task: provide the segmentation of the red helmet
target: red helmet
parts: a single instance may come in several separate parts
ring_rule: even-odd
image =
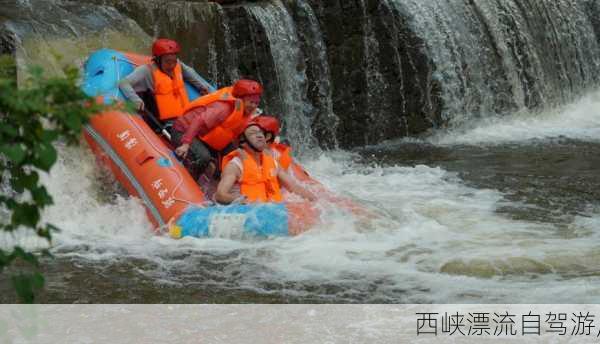
[[[274,136],[278,136],[280,131],[280,124],[278,119],[272,116],[263,115],[256,117],[254,120],[262,129],[273,134]]]
[[[251,118],[253,119],[248,119],[243,126],[243,130],[241,132],[239,137],[241,141],[246,141],[245,133],[246,129],[247,129],[252,126],[258,126],[263,132],[263,134],[266,130],[257,120],[257,118]]]
[[[239,98],[246,96],[253,95],[258,95],[258,96],[262,95],[263,91],[261,84],[253,80],[240,79],[233,85],[233,89],[232,94],[234,97]]]
[[[259,118],[253,118],[248,120],[247,120],[243,127],[245,129],[242,131],[244,131],[251,126],[257,126],[263,130],[264,131],[266,130],[257,119]],[[243,134],[243,132],[241,133]]]
[[[152,52],[153,56],[159,57],[163,55],[170,54],[175,54],[179,53],[181,49],[179,45],[176,41],[168,39],[161,38],[154,41],[152,48]]]

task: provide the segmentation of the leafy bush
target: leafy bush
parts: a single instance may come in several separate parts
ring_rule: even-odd
[[[101,107],[81,91],[77,84],[79,74],[75,67],[65,68],[65,77],[45,77],[41,67],[30,68],[30,77],[23,86],[17,89],[15,64],[10,56],[2,56],[0,60],[0,178],[1,186],[10,186],[10,192],[0,192],[0,208],[9,215],[5,220],[0,219],[0,231],[12,232],[20,228],[29,228],[34,230],[38,236],[51,240],[51,233],[58,229],[50,224],[40,224],[40,215],[42,210],[53,203],[52,197],[40,182],[38,170],[48,172],[57,160],[57,152],[53,144],[61,139],[69,144],[79,144],[81,135],[81,130],[91,114],[101,111]],[[30,303],[35,301],[35,291],[43,287],[44,279],[37,269],[39,265],[38,252],[30,252],[18,246],[7,249],[0,248],[0,274],[10,273],[6,268],[17,260],[21,260],[35,269],[11,272],[11,280],[21,301]],[[41,250],[40,254],[49,254],[47,250]]]

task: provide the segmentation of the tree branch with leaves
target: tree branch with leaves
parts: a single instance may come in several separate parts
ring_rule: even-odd
[[[30,76],[23,86],[18,89],[16,79],[16,70],[12,56],[1,56],[0,64],[0,181],[10,192],[0,192],[0,207],[9,217],[0,221],[0,231],[11,232],[24,228],[34,230],[37,236],[44,238],[51,242],[52,234],[59,228],[47,223],[41,223],[41,211],[54,203],[45,186],[40,181],[40,171],[49,172],[57,160],[57,151],[54,145],[59,140],[71,145],[80,143],[82,128],[91,115],[102,110],[102,106],[83,93],[78,85],[79,71],[73,66],[65,68],[65,77],[46,77],[41,67],[30,68]],[[0,275],[9,274],[20,301],[30,303],[35,301],[35,292],[44,286],[44,276],[39,272],[39,255],[50,255],[47,249],[30,252],[19,246],[0,248]],[[23,269],[19,271],[9,271],[8,267],[20,259],[34,269]]]

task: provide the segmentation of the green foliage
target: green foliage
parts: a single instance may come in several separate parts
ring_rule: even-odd
[[[4,56],[0,58],[0,180],[2,188],[0,195],[0,207],[10,214],[9,218],[0,221],[0,231],[12,232],[19,228],[29,228],[34,230],[38,236],[51,240],[51,233],[58,229],[50,224],[40,224],[41,211],[53,203],[52,198],[40,181],[38,170],[48,172],[57,160],[57,151],[53,144],[59,139],[70,144],[79,144],[82,129],[90,115],[101,110],[100,106],[82,92],[78,86],[78,69],[71,67],[65,70],[66,77],[45,77],[42,69],[38,67],[30,69],[30,78],[23,87],[17,88],[14,63],[10,57]],[[18,246],[8,250],[0,249],[0,274],[7,273],[6,267],[19,260],[25,263],[32,271],[20,271],[10,277],[21,301],[30,303],[35,301],[35,291],[43,287],[44,281],[43,277],[37,270],[39,264],[37,255]],[[42,254],[50,254],[45,249]]]

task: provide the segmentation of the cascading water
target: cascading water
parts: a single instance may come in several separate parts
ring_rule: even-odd
[[[368,117],[368,122],[376,123],[377,119],[384,117],[382,112],[389,108],[384,105],[388,100],[384,91],[387,86],[385,79],[380,71],[382,68],[378,56],[382,53],[379,47],[379,41],[377,40],[372,21],[367,14],[367,4],[362,0],[361,5],[363,12],[365,18],[362,29],[363,31],[364,59],[366,66],[366,79],[365,88],[367,91],[366,110],[364,115]],[[367,136],[365,143],[370,143]],[[366,136],[368,131],[364,132]]]
[[[226,14],[220,6],[215,9],[220,29],[221,35],[214,39],[222,39],[223,43],[223,55],[220,60],[217,60],[217,46],[214,47],[215,51],[211,51],[211,57],[215,55],[215,58],[209,61],[210,69],[223,70],[223,72],[214,74],[216,76],[215,81],[219,85],[225,85],[227,81],[231,81],[239,79],[241,76],[238,66],[238,60],[235,49],[233,48],[232,39],[231,28]]]
[[[327,48],[325,44],[320,25],[312,7],[305,1],[301,0],[287,6],[294,6],[291,11],[295,17],[297,34],[298,34],[306,66],[306,71],[308,79],[308,97],[313,105],[314,116],[311,115],[312,127],[316,137],[320,138],[320,144],[336,148],[338,144],[336,134],[339,119],[335,114],[333,109],[331,75],[328,60]]]
[[[282,115],[286,127],[285,132],[287,138],[301,150],[314,146],[314,140],[308,115],[312,110],[311,104],[307,101],[306,94],[307,83],[304,65],[302,59],[303,57],[298,45],[298,38],[292,18],[280,1],[257,5],[249,5],[245,8],[261,24],[265,31],[274,63],[276,76],[269,76],[275,78],[279,87],[279,102],[282,106]]]
[[[481,53],[482,49],[476,47],[489,46],[485,36],[480,32],[481,24],[468,11],[469,5],[461,1],[447,2],[432,2],[391,0],[392,5],[402,10],[406,9],[411,14],[414,30],[423,38],[435,66],[435,71],[431,78],[440,82],[443,90],[442,96],[444,107],[442,111],[442,119],[447,122],[452,115],[471,114],[478,112],[475,107],[485,107],[483,103],[493,93],[488,82],[495,83],[498,78],[493,73],[494,64],[481,59],[487,56]],[[484,111],[494,110],[488,107]]]
[[[570,100],[582,91],[588,90],[597,83],[600,52],[593,30],[581,2],[563,1],[508,1],[500,2],[478,1],[436,1],[388,0],[399,12],[408,14],[415,31],[422,37],[436,70],[432,78],[441,82],[444,107],[442,114],[443,121],[463,123],[474,117],[484,117],[517,109],[550,106]]]

